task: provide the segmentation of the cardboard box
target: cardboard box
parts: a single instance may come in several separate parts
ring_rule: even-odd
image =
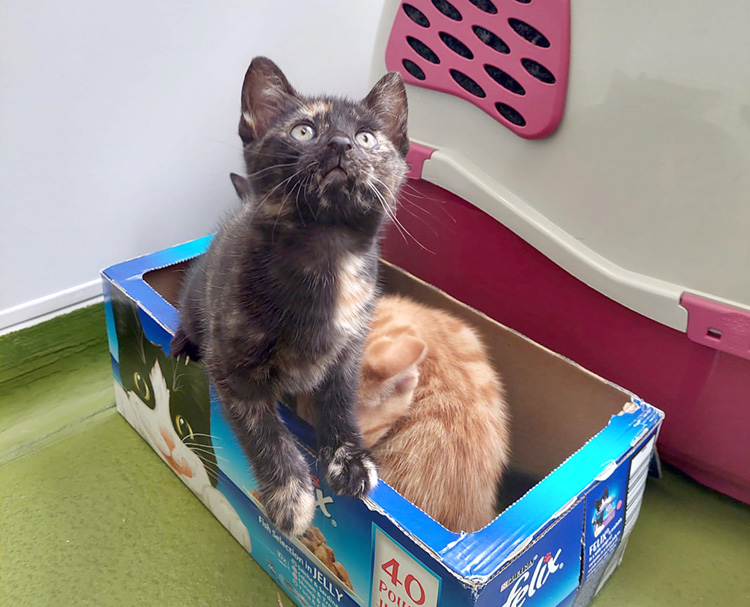
[[[118,410],[299,606],[433,607],[492,606],[515,607],[586,605],[620,561],[628,537],[637,518],[654,445],[664,415],[635,396],[478,313],[427,284],[388,264],[382,264],[381,276],[385,289],[446,309],[471,322],[482,334],[506,386],[512,413],[512,465],[504,495],[510,503],[492,524],[473,534],[450,533],[382,482],[364,501],[333,495],[313,455],[314,431],[283,406],[282,414],[308,456],[318,500],[313,530],[304,538],[285,537],[270,523],[254,493],[257,484],[210,388],[202,365],[169,359],[168,345],[179,320],[174,306],[187,265],[209,247],[210,236],[120,264],[103,271],[107,320]]]

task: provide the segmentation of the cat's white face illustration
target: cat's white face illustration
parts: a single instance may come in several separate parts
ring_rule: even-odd
[[[140,382],[144,389],[141,397],[125,389],[115,380],[115,393],[118,410],[179,477],[201,500],[247,550],[251,552],[251,542],[246,528],[239,516],[224,495],[214,487],[209,474],[217,474],[203,462],[220,456],[213,455],[213,449],[205,445],[211,436],[203,436],[200,442],[188,419],[179,413],[173,414],[170,408],[170,393],[159,362],[155,362],[148,375],[149,382]],[[154,408],[149,407],[142,398],[146,399]]]
[[[207,470],[198,452],[191,450],[190,445],[205,450],[194,442],[195,436],[189,421],[178,414],[174,423],[170,415],[170,394],[158,361],[153,366],[149,374],[150,385],[145,390],[152,390],[154,394],[148,394],[149,399],[156,404],[151,409],[133,392],[125,392],[126,401],[123,413],[128,420],[170,467],[194,492],[198,493],[211,484]],[[184,436],[180,437],[175,430],[173,423],[183,429]]]

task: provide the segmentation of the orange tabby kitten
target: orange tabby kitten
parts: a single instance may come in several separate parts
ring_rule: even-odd
[[[379,476],[402,495],[451,531],[474,532],[495,519],[497,491],[502,474],[509,460],[509,413],[500,382],[475,331],[466,324],[444,311],[427,307],[402,297],[383,296],[376,309],[362,359],[358,409],[358,418],[366,446],[371,449],[379,468]],[[299,413],[308,420],[315,416],[308,402],[300,402]]]

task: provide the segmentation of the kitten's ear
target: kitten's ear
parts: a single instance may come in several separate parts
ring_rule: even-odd
[[[250,186],[249,181],[245,178],[239,175],[234,173],[230,173],[230,178],[234,187],[236,192],[240,199],[244,201],[250,198],[251,194]]]
[[[389,72],[378,81],[364,100],[364,104],[370,109],[375,112],[385,125],[385,132],[401,155],[405,157],[409,149],[409,141],[407,133],[408,105],[406,92],[402,77],[398,72]]]
[[[284,110],[286,101],[292,98],[297,98],[297,94],[279,67],[269,59],[264,57],[256,57],[251,63],[246,73],[243,85],[241,99],[241,116],[239,124],[239,134],[244,143],[248,144],[264,135],[267,130]]]
[[[363,366],[380,379],[393,385],[393,389],[398,393],[415,388],[419,375],[418,366],[425,356],[427,348],[425,342],[418,338],[404,335],[395,339],[388,337],[379,338],[367,346],[363,359]]]

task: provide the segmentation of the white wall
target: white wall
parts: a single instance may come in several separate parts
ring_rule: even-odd
[[[374,39],[382,2],[223,0],[219,2],[175,0],[94,1],[0,0],[0,327],[98,293],[98,270],[111,264],[208,233],[219,216],[235,202],[228,173],[242,169],[238,129],[240,87],[251,57],[264,53],[279,64],[296,87],[304,92],[330,92],[362,97],[367,92]]]

